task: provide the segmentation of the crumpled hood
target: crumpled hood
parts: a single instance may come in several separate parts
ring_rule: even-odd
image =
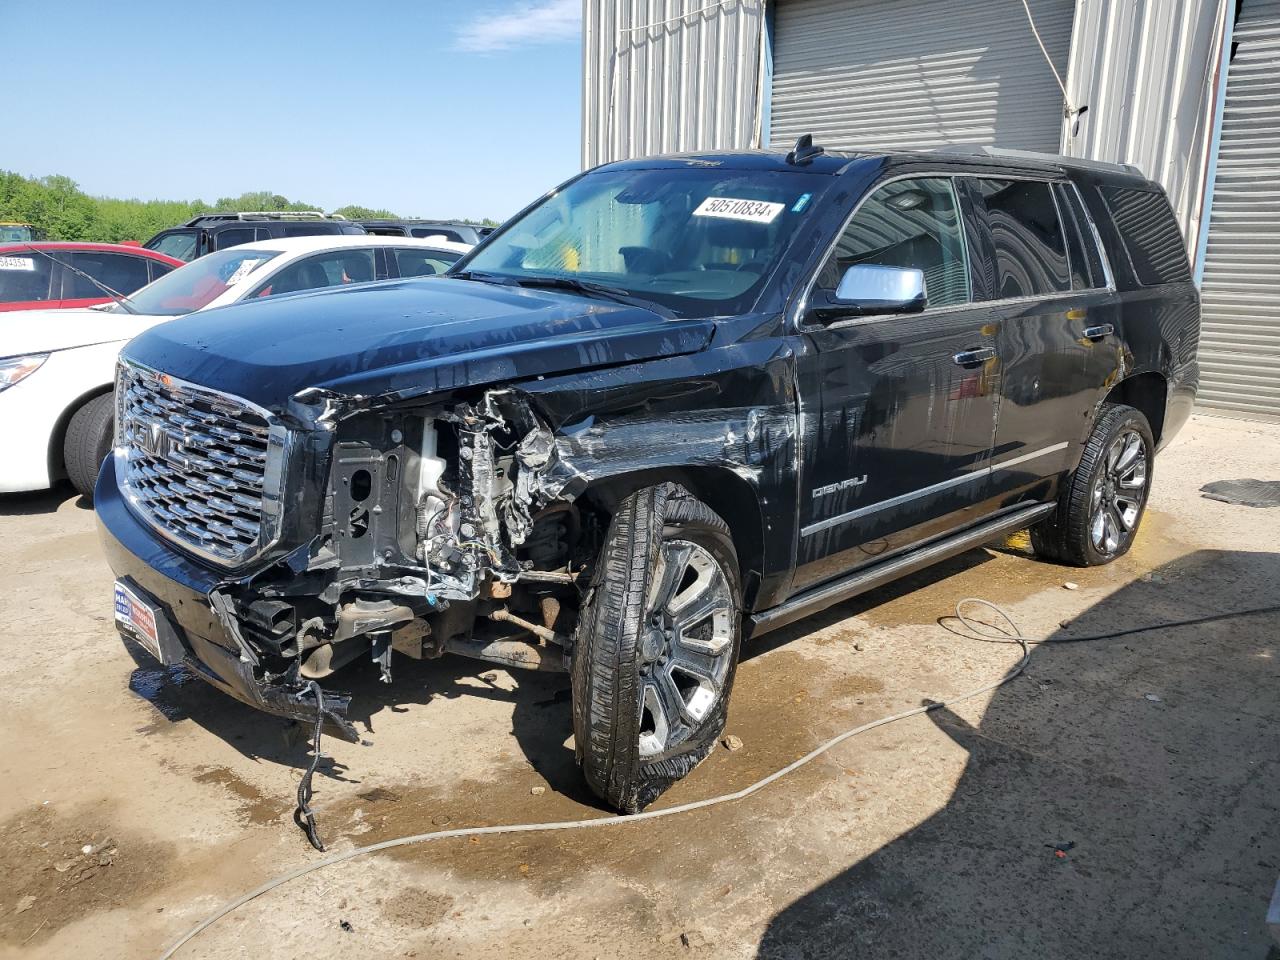
[[[183,379],[245,398],[271,410],[282,410],[293,394],[312,386],[348,396],[409,396],[697,352],[709,343],[714,324],[704,320],[670,320],[646,309],[563,293],[436,278],[369,285],[354,289],[262,300],[201,312],[153,328],[129,343],[122,352],[133,360]]]

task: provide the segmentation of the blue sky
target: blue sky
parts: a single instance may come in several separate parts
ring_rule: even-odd
[[[93,195],[206,200],[266,189],[331,209],[350,202],[419,216],[504,218],[580,168],[581,0],[384,0],[378,3],[324,0],[182,2],[45,0],[6,4],[0,24],[5,75],[15,92],[0,109],[0,167],[29,175],[66,174]]]

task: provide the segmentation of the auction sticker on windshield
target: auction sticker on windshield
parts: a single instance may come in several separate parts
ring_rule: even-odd
[[[34,259],[29,258],[6,256],[0,256],[0,270],[29,271],[35,271]]]
[[[712,217],[761,223],[771,223],[784,208],[786,204],[725,197],[709,197],[693,211],[694,216]]]

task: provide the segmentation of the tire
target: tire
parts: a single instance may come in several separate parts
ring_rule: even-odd
[[[1141,412],[1127,405],[1105,404],[1075,471],[1064,481],[1055,511],[1031,530],[1031,543],[1038,556],[1076,566],[1093,566],[1109,563],[1124,555],[1132,546],[1149,498],[1155,444],[1148,421]]]
[[[66,472],[74,488],[82,495],[91,498],[100,468],[111,447],[112,440],[114,405],[114,394],[109,392],[91,399],[75,412],[68,423],[63,452]]]
[[[640,490],[622,502],[611,523],[575,635],[571,667],[575,751],[589,788],[608,805],[624,813],[639,812],[706,758],[723,729],[741,641],[742,607],[738,564],[728,526],[715,512],[677,484],[667,483]],[[697,600],[702,616],[691,609]]]

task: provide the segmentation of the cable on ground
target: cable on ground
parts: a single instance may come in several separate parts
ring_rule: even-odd
[[[865,723],[838,734],[791,763],[739,791],[663,809],[618,816],[603,816],[584,820],[458,828],[396,838],[334,854],[296,868],[270,880],[227,903],[185,933],[162,953],[158,960],[169,960],[185,945],[222,918],[255,899],[283,885],[324,868],[371,853],[431,841],[465,837],[616,827],[642,821],[655,820],[742,800],[785,777],[853,737],[897,721],[955,705],[1001,687],[1022,674],[1031,659],[1031,645],[1111,639],[1154,630],[1196,625],[1214,621],[1280,611],[1280,604],[1144,626],[1102,634],[1029,640],[1024,636],[1011,616],[995,603],[979,598],[966,598],[956,603],[955,618],[981,640],[1018,644],[1023,652],[1018,662],[1001,677],[943,701],[928,701],[920,706]],[[971,606],[984,607],[995,613],[1007,624],[1007,628],[968,616],[964,611]],[[317,728],[315,757],[305,779],[309,782],[319,755],[319,734]],[[299,810],[303,807],[303,790],[299,788]],[[318,704],[321,693],[315,684]]]

